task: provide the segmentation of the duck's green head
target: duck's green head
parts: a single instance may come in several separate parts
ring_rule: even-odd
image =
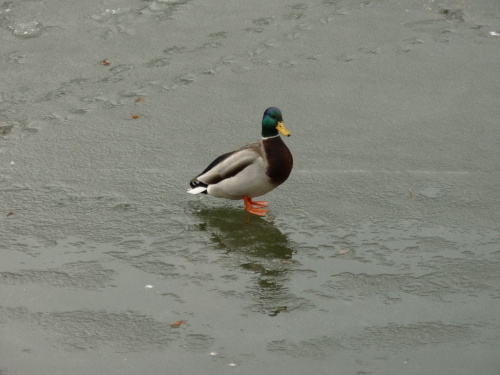
[[[292,134],[284,127],[283,120],[281,112],[277,107],[271,107],[266,109],[263,116],[262,123],[262,137],[264,138],[276,136],[278,135],[278,132],[285,136],[289,136]]]

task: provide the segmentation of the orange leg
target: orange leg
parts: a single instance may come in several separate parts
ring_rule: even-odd
[[[264,207],[269,203],[265,201],[252,201],[252,199],[246,196],[243,196],[244,203],[245,205],[245,209],[249,212],[253,214],[261,216],[265,216],[269,210],[261,208],[256,208],[259,207]],[[258,206],[256,207],[253,206]]]

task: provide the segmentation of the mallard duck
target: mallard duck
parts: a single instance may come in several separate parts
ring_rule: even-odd
[[[268,211],[266,208],[268,201],[253,201],[252,198],[261,196],[269,192],[287,180],[293,167],[293,157],[278,133],[288,137],[292,134],[284,127],[281,111],[275,107],[270,107],[265,110],[262,121],[262,140],[245,146],[235,151],[224,154],[218,157],[200,174],[189,182],[191,187],[188,192],[192,194],[204,193],[216,197],[236,200],[243,199],[246,211],[256,215],[265,216]]]

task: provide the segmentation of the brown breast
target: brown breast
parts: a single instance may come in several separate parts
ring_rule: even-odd
[[[277,186],[286,181],[290,174],[293,167],[293,158],[288,148],[279,135],[276,137],[268,138],[263,140],[264,150],[265,150],[268,162],[267,175],[269,176],[272,183]]]

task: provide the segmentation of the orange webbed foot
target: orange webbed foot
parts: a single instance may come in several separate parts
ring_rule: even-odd
[[[246,210],[251,213],[260,216],[266,216],[268,210],[263,208],[258,208],[261,207],[266,207],[268,203],[267,201],[252,201],[252,199],[246,196],[243,196],[245,207]]]
[[[254,206],[265,207],[267,206],[269,202],[267,201],[252,201],[250,198],[250,203]]]
[[[268,211],[267,209],[263,209],[251,208],[249,209],[245,209],[249,212],[256,215],[261,216],[266,216]]]

